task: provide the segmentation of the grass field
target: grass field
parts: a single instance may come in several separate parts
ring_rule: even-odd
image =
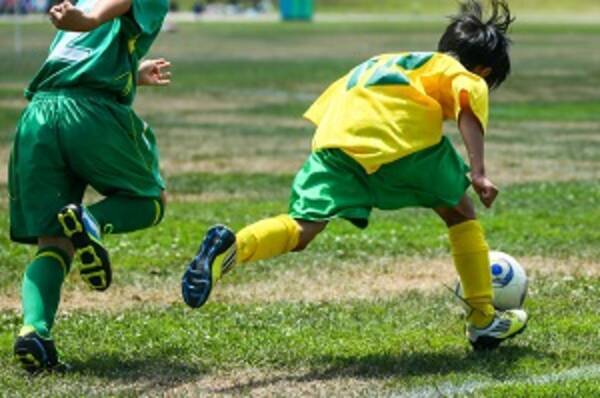
[[[426,14],[444,12],[453,12],[456,6],[456,2],[444,0],[407,0],[403,1],[391,0],[363,1],[364,0],[313,0],[317,10],[322,11],[349,12],[347,11],[368,12],[401,12],[424,13]],[[540,13],[550,13],[581,12],[600,11],[600,5],[595,0],[574,0],[569,2],[569,6],[565,8],[565,3],[560,0],[510,0],[509,3],[512,9],[518,13],[527,12]]]
[[[445,0],[379,0],[375,1],[355,0],[313,0],[314,7],[317,12],[370,13],[391,13],[431,14],[450,13],[455,10],[456,2]],[[590,12],[600,12],[600,4],[594,0],[510,0],[511,7],[515,12],[533,15],[540,13],[551,13],[556,14]],[[177,0],[181,10],[191,10],[195,0]],[[270,1],[274,6],[278,6],[279,1]],[[221,0],[220,3],[227,3],[227,0]]]
[[[407,0],[403,1],[389,0],[381,0],[370,2],[362,0],[313,0],[317,9],[327,11],[331,10],[336,11],[347,11],[351,10],[364,12],[365,11],[381,12],[382,11],[425,12],[427,13],[445,11],[454,11],[455,6],[455,2],[443,0]],[[553,11],[564,12],[568,10],[572,12],[576,12],[594,10],[600,10],[600,5],[593,0],[510,0],[509,2],[512,8],[516,11],[531,11],[544,12]]]
[[[173,60],[174,82],[171,88],[141,90],[135,107],[157,132],[171,199],[166,220],[156,228],[126,236],[108,237],[116,272],[114,286],[104,295],[86,291],[75,272],[67,281],[54,336],[64,357],[74,368],[69,375],[28,379],[12,362],[12,342],[20,326],[19,278],[33,250],[9,243],[6,193],[0,198],[0,364],[0,395],[11,396],[381,396],[592,397],[600,395],[600,315],[597,310],[600,287],[600,90],[599,51],[600,27],[588,25],[516,25],[514,33],[514,76],[493,98],[491,127],[487,139],[489,174],[503,188],[497,204],[491,211],[479,210],[492,247],[518,256],[532,277],[527,307],[532,320],[526,333],[493,353],[473,354],[464,339],[459,307],[444,287],[455,279],[444,226],[428,211],[375,212],[369,230],[362,232],[343,222],[334,222],[307,252],[243,267],[227,277],[204,309],[192,312],[180,300],[178,279],[208,225],[221,221],[237,228],[259,218],[285,212],[291,178],[308,153],[312,129],[300,118],[304,109],[327,84],[375,52],[433,49],[442,24],[360,24],[252,24],[180,24],[178,33],[161,35],[153,53]],[[12,27],[0,25],[0,163],[5,169],[13,127],[25,103],[19,94],[42,60],[52,31],[47,25],[26,25],[23,55],[12,54]],[[454,125],[446,129],[458,144]],[[0,183],[5,190],[6,176],[1,173]]]

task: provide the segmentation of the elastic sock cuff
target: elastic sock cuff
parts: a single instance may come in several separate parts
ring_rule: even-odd
[[[470,231],[476,230],[483,231],[483,228],[478,220],[469,220],[453,226],[449,228],[449,232],[451,236],[455,236],[457,237],[465,233],[472,232]]]
[[[287,243],[286,251],[292,251],[298,246],[300,237],[301,230],[299,225],[297,221],[287,214],[284,214],[277,217],[277,219],[284,223],[288,232],[289,239]]]
[[[70,271],[71,265],[72,260],[70,256],[65,252],[61,249],[57,247],[48,246],[43,248],[39,249],[34,258],[45,257],[51,257],[57,260],[64,272],[65,277]]]
[[[449,228],[449,235],[453,257],[468,255],[475,253],[486,252],[490,250],[485,238],[483,229],[477,220],[471,220]]]

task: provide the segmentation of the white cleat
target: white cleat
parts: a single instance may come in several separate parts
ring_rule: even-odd
[[[489,350],[497,348],[503,341],[511,338],[523,332],[526,328],[528,320],[528,314],[523,310],[515,309],[502,312],[497,312],[493,321],[485,328],[479,329],[467,323],[466,333],[470,343],[476,351],[483,350]]]

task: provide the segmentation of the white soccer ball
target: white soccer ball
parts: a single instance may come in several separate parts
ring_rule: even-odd
[[[523,268],[515,258],[505,253],[497,251],[492,251],[489,253],[490,265],[494,295],[493,304],[495,308],[502,311],[521,308],[526,297],[528,284],[528,279]],[[456,288],[456,293],[463,298],[463,290],[459,281]]]

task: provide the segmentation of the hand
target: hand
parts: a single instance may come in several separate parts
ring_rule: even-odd
[[[171,80],[171,73],[167,70],[171,67],[171,63],[162,58],[158,59],[146,60],[140,63],[138,70],[138,85],[157,86],[165,86],[170,84]]]
[[[92,16],[77,8],[71,3],[68,1],[63,1],[63,2],[52,7],[49,11],[50,20],[57,29],[68,31],[85,32],[95,29],[98,25],[97,20]]]
[[[478,195],[481,202],[488,208],[490,208],[497,196],[499,192],[498,188],[484,175],[471,174],[471,178],[472,184],[475,191]]]

